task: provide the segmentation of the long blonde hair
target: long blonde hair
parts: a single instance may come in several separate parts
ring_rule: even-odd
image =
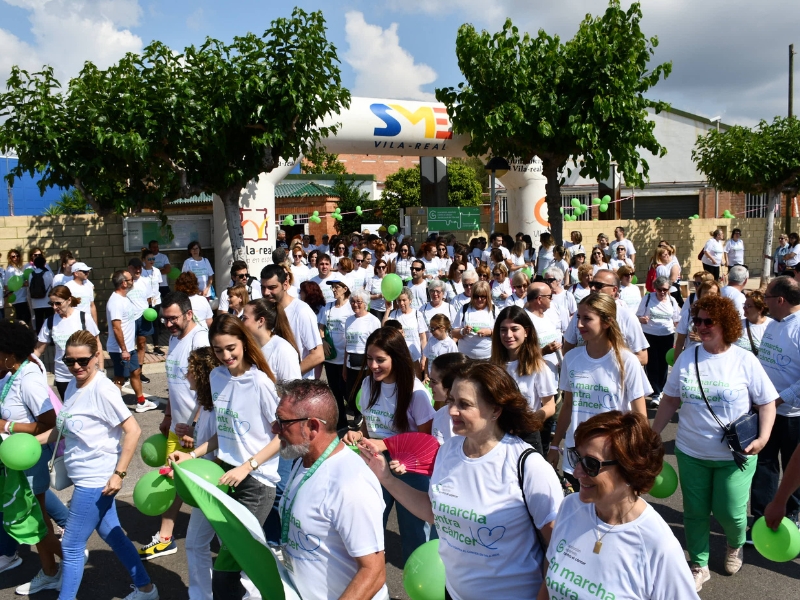
[[[593,312],[598,315],[603,323],[607,325],[606,336],[612,346],[620,371],[620,377],[621,387],[624,391],[625,385],[624,381],[625,377],[624,366],[621,351],[628,348],[617,320],[617,305],[615,299],[610,295],[598,293],[593,291],[584,298],[579,304],[587,307]]]

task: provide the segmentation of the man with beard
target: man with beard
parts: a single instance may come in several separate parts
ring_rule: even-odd
[[[306,600],[321,600],[344,597],[362,600],[389,597],[385,582],[384,537],[382,519],[384,504],[380,486],[368,467],[339,440],[336,430],[338,411],[333,394],[325,383],[313,380],[297,380],[277,386],[281,398],[272,431],[280,437],[282,459],[296,460],[280,505],[282,532],[281,539],[284,561],[301,596]]]

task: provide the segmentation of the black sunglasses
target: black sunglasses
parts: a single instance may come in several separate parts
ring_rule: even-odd
[[[712,327],[715,323],[714,319],[708,318],[692,317],[692,321],[695,327],[699,327],[701,324],[707,327]]]
[[[61,360],[68,367],[73,367],[77,362],[81,367],[85,368],[90,362],[94,357],[88,357],[74,358],[66,357]]]
[[[558,280],[555,278],[546,278],[542,280],[549,285]]]
[[[609,287],[616,287],[612,284],[604,283],[600,281],[590,281],[589,286],[593,289],[598,290],[603,288],[604,287],[608,286]]]
[[[420,268],[412,267],[409,269],[412,271],[424,271],[424,268]]]
[[[601,461],[596,458],[589,456],[580,456],[575,447],[567,448],[567,458],[569,463],[573,469],[579,464],[581,465],[586,474],[590,477],[597,477],[601,468],[606,466],[610,466],[618,464],[618,460]]]

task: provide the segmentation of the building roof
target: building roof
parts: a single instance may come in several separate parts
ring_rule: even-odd
[[[338,195],[332,187],[311,182],[290,182],[280,183],[276,185],[275,194],[275,198],[292,198],[312,196],[329,196],[338,197]]]
[[[213,200],[211,195],[203,193],[189,198],[180,199],[174,200],[168,204],[172,206],[177,205],[198,205],[211,204]]]

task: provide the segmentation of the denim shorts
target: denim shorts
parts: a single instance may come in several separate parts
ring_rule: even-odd
[[[136,337],[142,337],[154,335],[155,331],[154,326],[154,322],[149,321],[145,320],[143,316],[140,316],[135,322],[135,333]]]
[[[42,453],[40,458],[34,466],[24,471],[30,487],[35,496],[44,493],[50,488],[50,478],[48,464],[52,456],[52,450],[50,444],[44,444],[42,447]]]
[[[112,361],[115,377],[129,377],[134,372],[140,369],[137,352],[135,350],[130,353],[130,361],[123,361],[120,352],[109,352],[109,355]]]

